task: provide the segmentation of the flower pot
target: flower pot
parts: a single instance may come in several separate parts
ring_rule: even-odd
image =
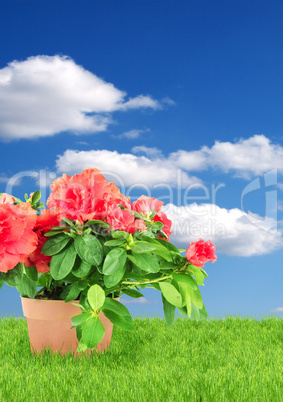
[[[63,300],[54,300],[32,299],[21,297],[23,313],[27,320],[30,343],[32,353],[43,350],[45,347],[54,351],[59,351],[63,354],[69,352],[76,352],[78,341],[76,335],[76,329],[71,327],[71,318],[81,313],[81,309],[71,303],[67,303]],[[109,319],[101,312],[99,318],[105,328],[105,335],[101,342],[97,345],[95,349],[101,352],[109,347],[112,335],[113,325]]]

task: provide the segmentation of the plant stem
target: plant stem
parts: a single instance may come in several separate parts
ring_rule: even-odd
[[[132,282],[134,281],[128,282],[122,282],[121,285],[126,285],[130,284],[131,285],[138,286],[144,284],[146,284],[155,283],[165,279],[172,278],[172,275],[168,275],[166,276],[165,276],[161,278],[156,279],[148,281],[140,282]]]

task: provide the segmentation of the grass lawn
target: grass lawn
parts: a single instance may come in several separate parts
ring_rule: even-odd
[[[172,328],[168,328],[164,320],[157,318],[134,318],[135,332],[127,332],[114,328],[110,349],[102,354],[74,358],[72,354],[64,356],[43,352],[36,356],[31,357],[26,319],[2,318],[0,322],[0,401],[123,401],[250,401],[283,401],[283,319],[271,317],[260,320],[227,316],[225,320],[213,319],[204,322],[178,318]]]

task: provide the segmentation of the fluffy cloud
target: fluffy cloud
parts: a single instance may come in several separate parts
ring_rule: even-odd
[[[139,183],[151,187],[160,183],[180,188],[186,188],[193,184],[201,183],[200,179],[190,175],[189,172],[216,169],[226,172],[233,171],[238,177],[249,178],[253,175],[265,174],[271,170],[276,169],[283,172],[283,147],[271,143],[269,139],[262,135],[256,135],[251,138],[234,143],[226,142],[216,142],[211,148],[203,147],[199,150],[186,151],[182,150],[172,153],[165,157],[159,149],[154,147],[138,146],[132,148],[132,153],[118,153],[117,151],[99,150],[82,151],[66,150],[63,155],[59,155],[57,161],[57,168],[59,173],[64,172],[68,174],[78,173],[83,169],[89,167],[97,167],[102,171],[115,174],[123,186],[130,186]],[[137,134],[133,132],[133,137]]]
[[[169,185],[175,187],[179,182],[184,188],[194,183],[200,183],[200,180],[191,176],[177,168],[168,160],[161,158],[157,158],[151,159],[146,156],[139,156],[127,153],[119,153],[115,151],[101,150],[82,151],[66,150],[63,155],[59,156],[56,163],[58,173],[65,173],[71,175],[80,172],[84,169],[90,167],[97,167],[108,179],[113,181],[122,188],[130,186],[142,187],[146,189],[156,186]]]
[[[214,145],[210,148],[205,146],[198,150],[186,151],[188,150],[180,150],[170,153],[167,158],[163,157],[163,160],[178,169],[189,172],[192,171],[202,171],[210,169],[215,169],[227,173],[232,172],[235,176],[249,179],[255,175],[261,175],[275,169],[282,173],[283,171],[283,147],[277,144],[272,143],[271,140],[263,135],[255,135],[247,139],[241,139],[233,143],[216,141]],[[138,147],[134,147],[132,151],[136,153],[144,152],[147,156],[154,158],[158,153],[159,158],[162,158],[161,151],[154,148],[148,148],[143,145]],[[283,185],[278,184],[282,190]]]
[[[111,121],[110,113],[118,110],[123,111],[135,108],[143,108],[160,109],[163,105],[149,96],[142,95],[126,100],[126,93],[114,87],[114,85],[105,81],[78,65],[70,58],[63,56],[35,56],[23,61],[13,61],[6,67],[0,70],[0,138],[7,140],[19,138],[30,138],[46,136],[51,136],[57,133],[69,130],[76,132],[92,133],[105,130]]]
[[[270,218],[263,218],[254,214],[244,212],[236,208],[228,210],[217,206],[213,204],[198,204],[194,203],[187,206],[178,207],[172,204],[166,205],[163,210],[173,222],[172,234],[170,240],[181,248],[187,248],[191,240],[195,241],[201,238],[205,240],[211,240],[216,246],[217,252],[225,253],[229,255],[238,256],[250,256],[267,254],[283,246],[283,241],[282,232],[276,228],[276,221]]]
[[[235,143],[227,142],[222,142],[216,141],[214,145],[210,148],[204,145],[200,150],[190,151],[180,150],[169,155],[170,159],[174,161],[175,165],[185,170],[204,170],[210,168],[215,168],[227,173],[231,171],[238,177],[249,178],[253,175],[260,175],[276,168],[282,172],[283,170],[283,148],[279,145],[271,143],[270,139],[262,135],[255,135],[247,139],[241,139]]]

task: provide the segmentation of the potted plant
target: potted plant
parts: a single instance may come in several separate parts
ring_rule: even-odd
[[[109,323],[125,330],[134,330],[131,316],[128,309],[118,301],[122,294],[135,298],[143,297],[142,289],[151,288],[161,291],[163,305],[166,322],[171,328],[174,320],[176,307],[181,315],[205,320],[207,314],[199,288],[207,275],[203,268],[205,261],[216,261],[215,248],[211,242],[200,240],[189,245],[187,250],[179,250],[169,242],[171,222],[161,209],[163,203],[155,198],[143,196],[132,203],[113,183],[109,183],[98,169],[89,169],[71,177],[64,175],[53,182],[51,186],[52,191],[47,201],[47,209],[40,201],[40,192],[36,191],[29,198],[25,194],[25,202],[4,193],[0,196],[0,289],[4,283],[17,288],[24,302],[30,302],[30,307],[23,308],[35,312],[35,302],[52,301],[55,308],[51,314],[46,311],[35,313],[39,328],[54,314],[62,315],[59,305],[67,305],[69,309],[69,317],[65,322],[66,331],[71,329],[78,341],[77,351],[96,348],[99,344],[101,350],[109,345],[111,335],[105,335],[105,328]],[[44,331],[54,335],[57,331],[59,319],[56,318],[52,328]]]

